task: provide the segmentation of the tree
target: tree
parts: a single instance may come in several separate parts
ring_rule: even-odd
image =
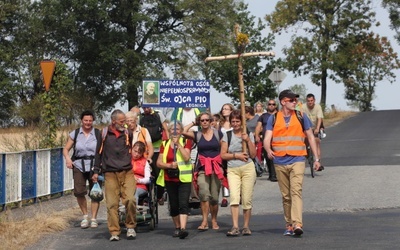
[[[13,32],[15,29],[16,24],[20,18],[19,10],[20,8],[20,1],[7,2],[3,1],[0,4],[0,126],[7,126],[11,124],[15,106],[17,102],[16,97],[16,90],[14,83],[15,77],[10,70],[9,65],[12,65],[14,58],[14,50],[12,42],[13,36]]]
[[[375,14],[371,9],[371,0],[321,0],[317,1],[311,0],[285,0],[278,2],[273,13],[265,17],[273,31],[279,33],[292,27],[296,29],[295,35],[292,36],[291,47],[282,50],[286,56],[285,67],[297,76],[311,74],[311,81],[315,84],[321,87],[321,98],[320,103],[324,108],[326,105],[327,83],[328,77],[336,82],[340,80],[335,74],[337,49],[344,39],[365,34],[371,26],[374,21]],[[350,60],[347,63],[349,67],[355,62]],[[304,35],[299,35],[300,29]]]
[[[156,0],[140,1],[101,0],[97,1],[83,0],[44,0],[36,3],[36,11],[43,16],[43,23],[48,31],[49,45],[66,64],[73,65],[74,81],[76,87],[80,86],[88,95],[96,98],[99,110],[110,110],[117,101],[129,100],[129,107],[139,104],[142,79],[148,78],[166,78],[165,69],[169,69],[177,75],[197,74],[196,69],[191,68],[194,64],[188,63],[188,57],[181,57],[185,53],[179,49],[185,40],[197,41],[189,36],[200,33],[205,34],[213,32],[214,26],[202,25],[193,25],[196,23],[212,23],[215,18],[223,20],[226,16],[224,12],[231,13],[230,7],[234,0],[224,0],[215,5],[215,0],[196,1],[192,0],[170,0],[160,1]],[[201,10],[205,5],[210,12]],[[216,9],[223,10],[218,13]]]
[[[396,31],[397,35],[396,34],[396,38],[399,44],[400,44],[400,2],[397,0],[383,0],[381,5],[389,11],[389,18],[391,22],[391,28]]]
[[[345,87],[345,98],[349,100],[352,106],[357,106],[360,111],[369,111],[373,110],[372,101],[375,97],[375,88],[377,83],[385,79],[392,83],[395,79],[395,75],[392,71],[400,67],[400,62],[390,43],[386,37],[381,37],[370,32],[365,38],[361,38],[359,43],[350,42],[347,44],[353,44],[352,48],[348,46],[339,47],[338,57],[343,59],[338,62],[352,61],[358,63],[352,64],[350,68],[347,63],[342,67],[339,66],[337,70],[338,74],[343,80]]]

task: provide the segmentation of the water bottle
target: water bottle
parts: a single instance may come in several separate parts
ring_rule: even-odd
[[[229,197],[230,195],[229,189],[225,187],[223,187],[223,197]]]
[[[325,132],[324,134],[324,130],[325,129],[321,128],[319,134],[321,139],[325,138],[326,136]]]

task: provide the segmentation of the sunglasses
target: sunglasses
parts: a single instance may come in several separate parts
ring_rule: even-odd
[[[269,106],[276,106],[276,104],[272,103],[268,103]]]
[[[290,98],[288,98],[284,101],[287,102],[291,102],[289,103],[297,102],[297,99],[295,98],[288,99]]]
[[[209,122],[211,120],[209,119],[201,119],[200,122]]]

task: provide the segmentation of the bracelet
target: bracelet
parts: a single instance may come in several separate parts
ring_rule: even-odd
[[[235,154],[234,152],[233,155],[233,159],[236,159]]]

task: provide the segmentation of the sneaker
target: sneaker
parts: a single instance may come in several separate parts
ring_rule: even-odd
[[[294,228],[294,235],[299,236],[303,234],[303,230],[301,226],[302,225],[295,225]]]
[[[179,238],[182,239],[186,238],[189,234],[187,230],[186,232],[186,230],[182,228],[179,233]]]
[[[286,236],[292,236],[294,234],[292,225],[288,225],[287,224],[286,229],[283,235]]]
[[[136,238],[136,233],[134,229],[135,228],[130,228],[128,229],[127,230],[127,238],[128,240],[132,240]]]
[[[171,236],[175,237],[179,237],[180,229],[178,228],[177,227],[174,231],[173,235]]]
[[[119,239],[120,239],[118,235],[113,235],[110,237],[110,241],[119,241]]]
[[[96,219],[91,219],[90,227],[93,228],[97,228],[98,227],[98,223]]]
[[[227,207],[228,206],[228,202],[226,198],[223,198],[221,202],[221,207]]]
[[[87,229],[89,226],[89,222],[87,218],[89,217],[86,215],[84,215],[83,219],[80,224],[81,228],[83,229]]]

